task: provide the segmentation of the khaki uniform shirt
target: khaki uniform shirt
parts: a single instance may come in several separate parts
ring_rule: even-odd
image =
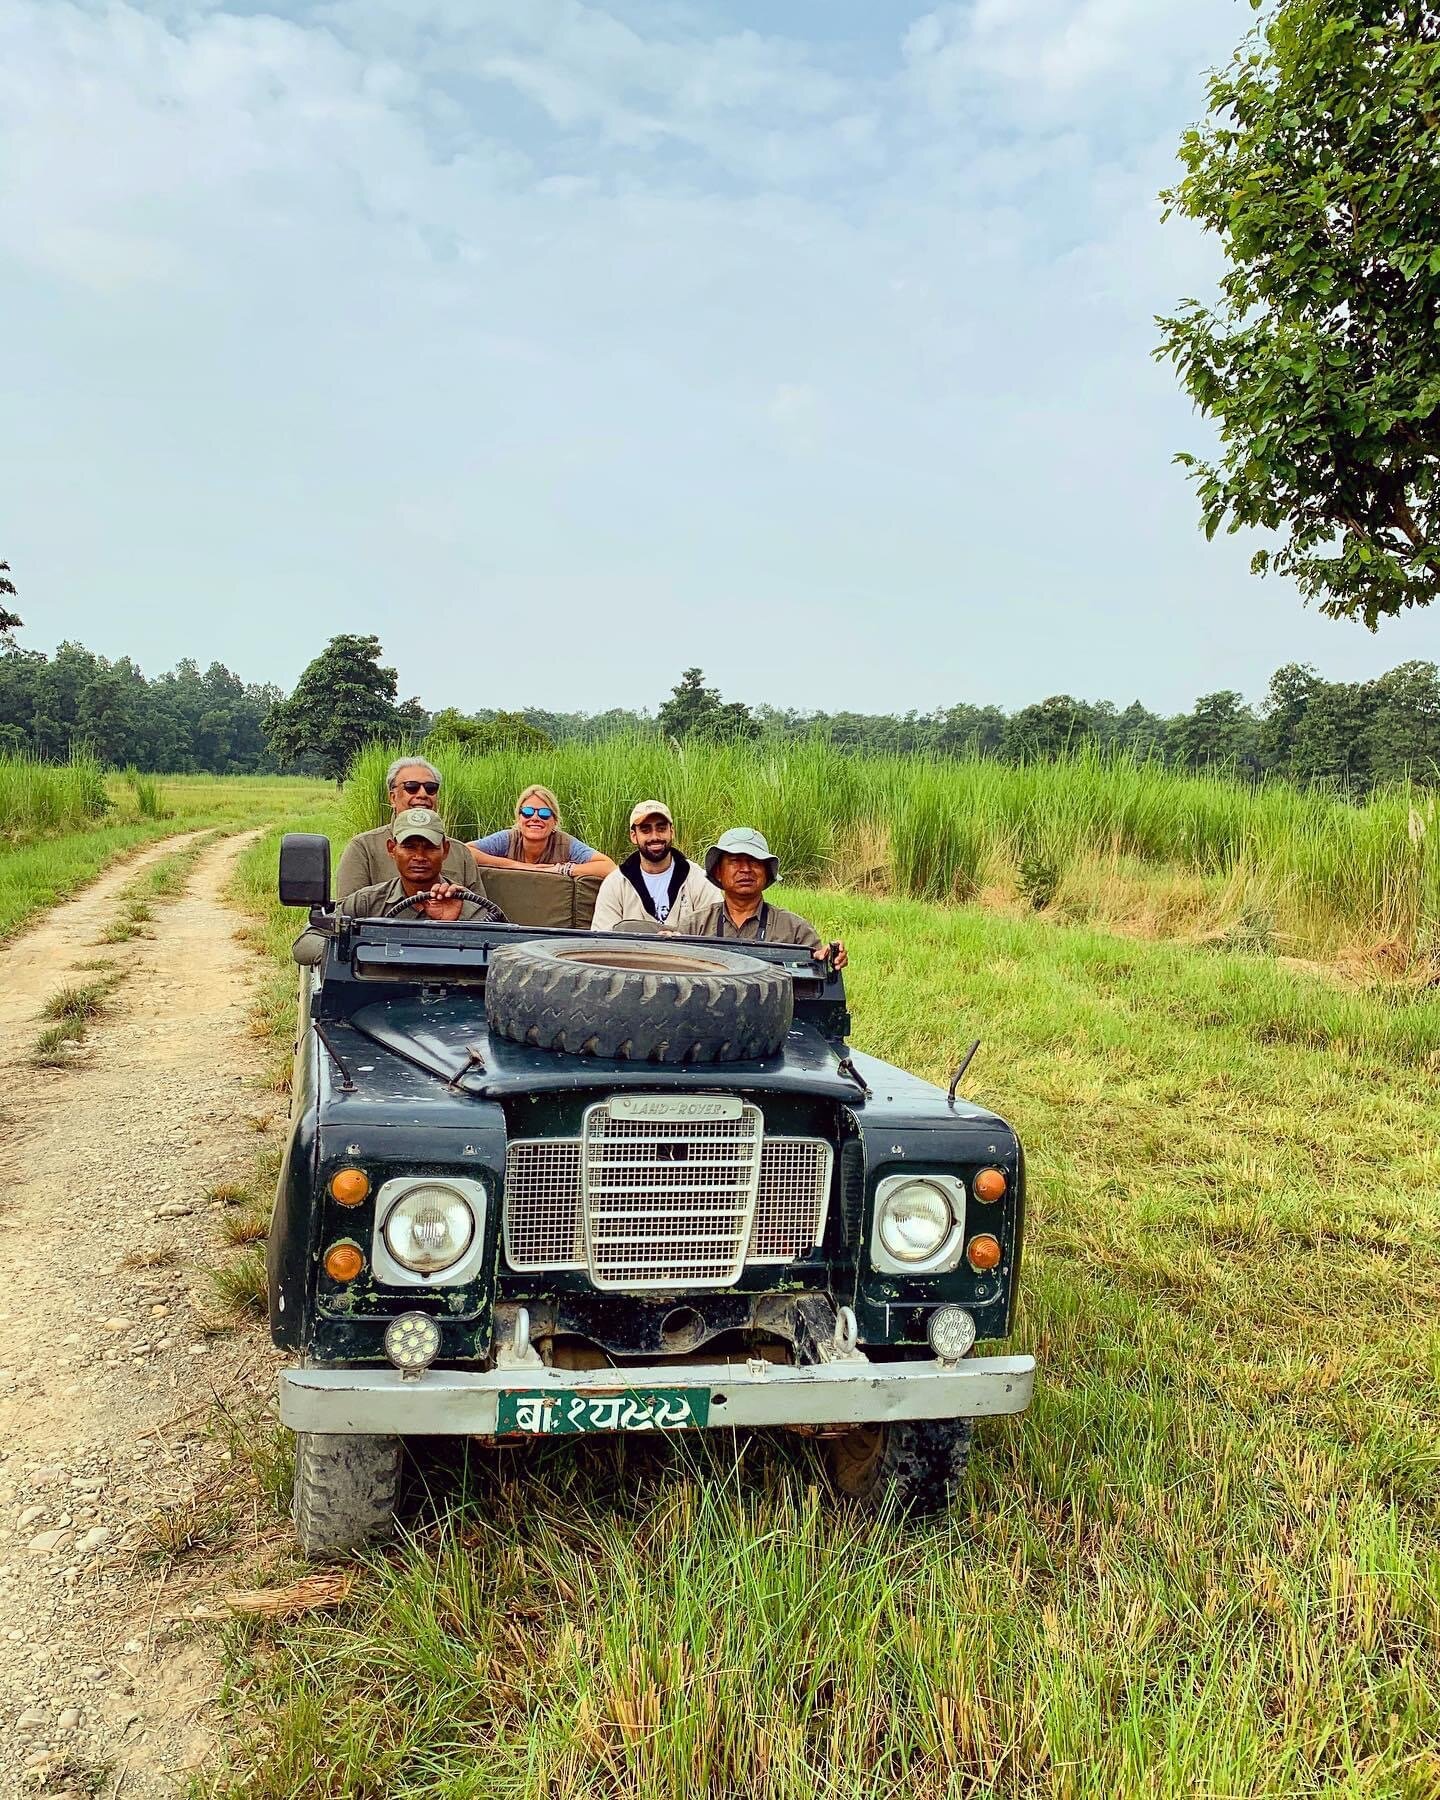
[[[388,882],[395,874],[395,866],[386,846],[392,834],[392,826],[384,825],[359,834],[350,840],[341,856],[335,884],[336,899],[341,901],[363,888]],[[441,870],[441,879],[481,891],[476,882],[478,866],[465,843],[451,838]]]
[[[812,949],[820,948],[821,940],[814,926],[800,915],[763,901],[759,911],[738,928],[731,920],[722,901],[699,915],[690,929],[692,934],[746,942],[802,945]]]
[[[371,918],[383,916],[388,907],[404,898],[404,888],[398,876],[389,881],[370,885],[347,896],[336,908],[337,914],[352,918]],[[325,946],[329,939],[326,933],[313,927],[307,927],[292,947],[292,959],[303,966],[315,966],[322,960]],[[462,901],[459,917],[461,921],[479,916],[479,909],[471,901]],[[416,922],[435,923],[413,912],[408,916]],[[482,891],[473,878],[467,885],[477,892]]]

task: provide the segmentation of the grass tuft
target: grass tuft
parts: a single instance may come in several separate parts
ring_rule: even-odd
[[[147,1561],[169,1565],[197,1552],[210,1553],[225,1547],[232,1535],[236,1520],[236,1506],[228,1474],[199,1481],[188,1492],[164,1502],[139,1519],[134,1527],[138,1550]]]
[[[212,1185],[207,1191],[207,1197],[209,1201],[231,1206],[253,1203],[255,1197],[252,1189],[247,1185],[227,1180]]]
[[[68,1023],[50,1027],[38,1034],[31,1051],[30,1061],[37,1068],[63,1068],[73,1066],[76,1060],[72,1053],[84,1038],[84,1028]]]
[[[256,1205],[227,1212],[221,1221],[221,1232],[227,1244],[238,1247],[260,1242],[268,1237],[270,1223],[268,1210]]]
[[[207,1270],[213,1296],[224,1310],[235,1315],[263,1315],[266,1309],[268,1293],[264,1255],[253,1249]],[[231,1242],[254,1240],[229,1238]]]
[[[55,1068],[70,1066],[74,1060],[72,1052],[82,1045],[92,1024],[108,1012],[112,995],[123,979],[123,975],[114,973],[91,982],[62,987],[44,1004],[38,1016],[55,1022],[38,1035],[32,1048],[30,1061],[36,1067]]]
[[[44,1005],[39,1016],[52,1020],[84,1025],[103,1015],[116,983],[112,980],[94,982],[59,989]]]
[[[128,1251],[120,1260],[120,1267],[127,1270],[142,1270],[177,1266],[181,1260],[181,1251],[173,1241],[152,1247]]]

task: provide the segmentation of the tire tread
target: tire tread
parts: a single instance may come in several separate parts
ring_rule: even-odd
[[[394,1526],[400,1479],[400,1439],[396,1437],[298,1432],[296,1440],[296,1469],[292,1510],[302,1555],[317,1560],[341,1556],[365,1543],[389,1535]]]

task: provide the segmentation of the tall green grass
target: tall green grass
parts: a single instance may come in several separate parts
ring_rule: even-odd
[[[1403,786],[1379,793],[1364,805],[1276,783],[1255,788],[1220,774],[1187,774],[1146,762],[1087,751],[1060,762],[1011,765],[994,761],[848,756],[824,744],[681,748],[639,735],[536,753],[507,751],[481,756],[440,749],[443,810],[454,834],[469,837],[509,824],[519,790],[540,780],[558,792],[568,829],[613,856],[625,854],[628,811],[637,798],[664,797],[675,811],[683,845],[697,851],[728,825],[747,823],[765,831],[787,874],[801,881],[869,885],[912,899],[963,899],[1026,864],[1043,867],[1062,890],[1066,873],[1098,858],[1123,859],[1151,871],[1176,870],[1212,880],[1240,912],[1267,911],[1296,948],[1326,950],[1365,936],[1398,941],[1408,949],[1434,948],[1440,936],[1440,825],[1433,796]],[[348,830],[363,830],[388,818],[383,776],[393,751],[377,745],[356,760],[343,811]]]
[[[101,766],[95,759],[79,754],[66,764],[46,763],[24,755],[0,754],[0,835],[29,836],[76,829],[103,816],[109,808]]]
[[[137,811],[141,817],[158,818],[166,816],[161,801],[161,791],[158,777],[143,774],[131,764],[124,772],[124,778],[133,798]]]

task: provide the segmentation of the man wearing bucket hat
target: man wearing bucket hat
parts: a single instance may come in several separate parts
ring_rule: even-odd
[[[448,923],[466,919],[503,917],[485,899],[478,874],[472,874],[466,886],[481,896],[482,905],[464,897],[465,890],[442,876],[451,844],[439,815],[426,807],[414,807],[396,814],[387,843],[387,851],[397,873],[389,880],[367,885],[340,899],[335,913],[350,918],[379,918],[403,900],[411,899],[413,906],[396,914],[400,917]],[[323,955],[326,935],[312,927],[300,935],[292,949],[293,960],[304,965],[317,964]]]
[[[696,931],[695,917],[721,901],[721,892],[674,845],[674,817],[664,801],[646,799],[633,806],[630,816],[629,836],[636,850],[601,882],[590,929],[598,931],[628,930],[690,934]]]
[[[705,874],[720,888],[723,898],[697,919],[691,934],[750,942],[807,945],[818,959],[829,957],[835,969],[846,967],[848,955],[842,942],[823,943],[809,920],[765,900],[765,889],[779,878],[779,864],[762,833],[752,828],[737,827],[724,832],[705,854]]]

